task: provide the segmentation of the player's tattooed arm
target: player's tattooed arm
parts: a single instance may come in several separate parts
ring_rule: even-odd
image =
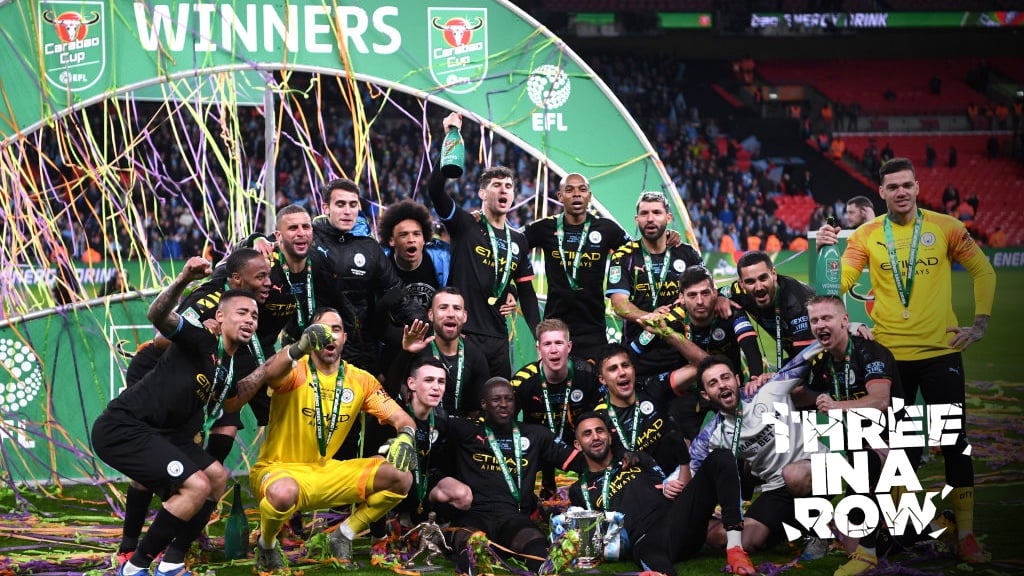
[[[267,374],[266,363],[259,366],[244,378],[236,383],[236,394],[225,400],[224,407],[225,411],[232,413],[237,412],[251,399],[252,399],[261,388]]]
[[[957,350],[962,351],[975,342],[982,340],[987,330],[987,327],[990,316],[981,314],[975,316],[975,320],[973,326],[969,327],[949,327],[945,332],[954,334],[948,343],[951,347]]]
[[[181,272],[154,300],[148,310],[147,317],[160,332],[166,335],[173,334],[178,328],[180,318],[175,307],[183,294],[186,287],[194,280],[206,277],[213,273],[209,262],[201,257],[191,257],[186,263]]]

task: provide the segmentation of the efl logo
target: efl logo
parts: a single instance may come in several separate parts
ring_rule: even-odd
[[[448,92],[457,93],[468,93],[476,89],[484,79],[488,65],[487,18],[487,10],[482,8],[453,9],[449,8],[428,8],[428,27],[429,57],[431,73],[434,80]]]
[[[553,112],[566,104],[571,94],[571,82],[569,77],[563,69],[555,65],[545,64],[535,69],[530,75],[527,82],[527,95],[536,107],[544,110],[544,112],[534,112],[531,116],[531,127],[536,132],[545,132],[551,130],[563,132],[568,131],[561,112]]]
[[[105,3],[95,1],[48,1],[40,4],[39,34],[43,55],[43,68],[47,80],[62,91],[77,92],[93,86],[102,76],[105,69],[106,30]]]
[[[39,359],[28,345],[19,341],[5,338],[0,340],[0,413],[5,414],[14,413],[25,409],[32,403],[43,387],[43,376]]]

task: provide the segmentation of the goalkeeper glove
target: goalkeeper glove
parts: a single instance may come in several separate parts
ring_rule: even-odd
[[[418,460],[417,452],[415,444],[415,432],[410,426],[403,426],[395,438],[389,440],[382,448],[382,453],[386,448],[386,461],[402,472],[406,472],[417,468]]]
[[[289,357],[294,361],[308,354],[313,350],[320,350],[326,347],[334,341],[334,337],[330,327],[324,324],[312,324],[304,330],[298,342],[291,345],[288,352]]]

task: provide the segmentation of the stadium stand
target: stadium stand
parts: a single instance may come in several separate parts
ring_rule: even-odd
[[[758,63],[758,73],[766,81],[774,85],[797,84],[812,85],[833,102],[857,102],[866,115],[891,115],[954,114],[962,113],[970,103],[987,103],[985,95],[973,90],[966,82],[968,74],[978,63],[968,59],[951,60],[879,60],[767,61]],[[941,94],[933,94],[930,89],[932,78],[941,79]],[[895,95],[891,98],[886,97],[889,90]]]
[[[1006,232],[1012,245],[1024,242],[1024,213],[1019,198],[1019,192],[1024,186],[1024,165],[1003,156],[989,158],[988,146],[991,136],[1001,140],[1001,147],[1009,139],[1009,135],[994,136],[987,134],[920,134],[906,135],[884,134],[846,135],[847,152],[857,158],[862,158],[864,151],[873,139],[881,149],[888,144],[896,155],[910,158],[914,162],[921,188],[920,199],[927,207],[942,211],[941,193],[950,185],[956,188],[962,198],[974,192],[980,198],[979,207],[969,225],[980,238],[987,238],[998,225]],[[928,168],[925,152],[928,143],[936,150],[938,156],[934,167]],[[957,149],[957,162],[955,167],[948,167],[950,146]]]

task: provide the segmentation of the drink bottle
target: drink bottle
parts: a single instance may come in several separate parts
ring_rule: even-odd
[[[816,261],[814,287],[817,294],[839,296],[841,280],[841,259],[837,245],[829,245],[819,250]],[[836,219],[830,215],[827,220],[828,226],[836,226]]]
[[[224,537],[225,555],[226,559],[238,559],[247,557],[249,549],[249,526],[243,505],[240,485],[236,482],[233,489],[234,491],[232,507],[226,523]]]
[[[440,163],[440,168],[443,175],[447,178],[459,178],[464,172],[465,145],[458,128],[451,126],[443,142]]]

